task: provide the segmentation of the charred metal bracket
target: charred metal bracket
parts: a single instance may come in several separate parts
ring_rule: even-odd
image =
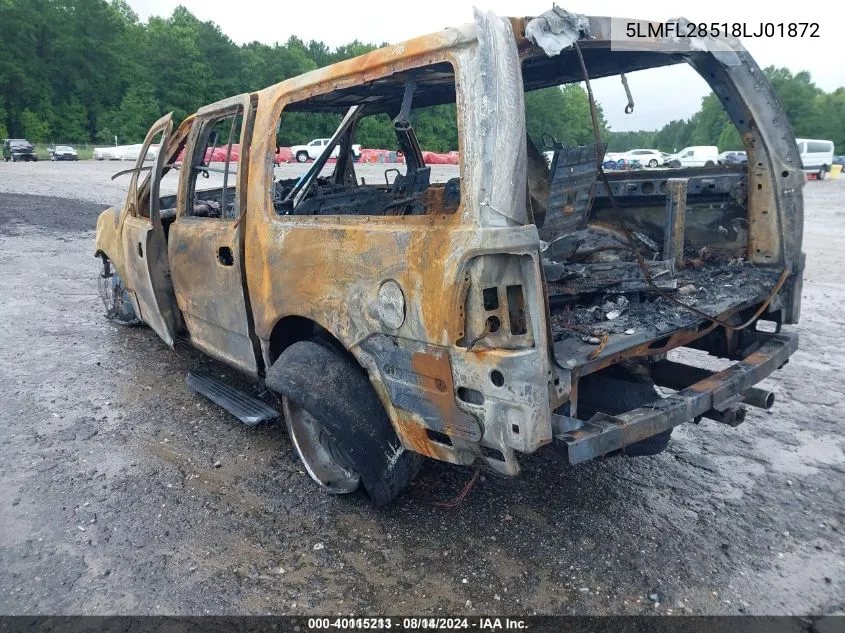
[[[596,144],[573,147],[565,147],[555,142],[555,149],[550,170],[549,195],[546,216],[541,232],[541,238],[549,240],[554,236],[584,229],[587,225],[594,197],[594,185],[597,175],[597,166],[605,154],[606,144],[596,148]]]
[[[430,430],[472,442],[480,442],[483,432],[481,422],[457,406],[456,393],[448,351],[444,348],[406,339],[401,339],[381,334],[374,334],[361,343],[361,349],[374,359],[394,406],[416,415],[424,426]]]
[[[135,167],[117,172],[110,177],[112,181],[122,176],[131,174],[138,173],[145,171],[149,171],[153,169],[153,166],[147,165],[148,166]]]
[[[587,421],[574,420],[565,416],[553,416],[553,426],[556,430],[555,439],[567,446],[569,462],[574,465],[615,451],[702,416],[721,416],[720,422],[734,425],[742,415],[737,412],[736,402],[750,391],[755,399],[757,395],[751,388],[783,365],[798,348],[798,333],[783,333],[767,337],[760,349],[743,360],[724,370],[710,374],[676,393],[625,413],[617,415],[597,414]],[[767,397],[763,402],[772,400]]]
[[[625,113],[629,114],[633,113],[634,109],[634,103],[633,99],[625,73],[620,73],[621,81],[625,91],[627,98],[628,103],[625,107]]]
[[[414,71],[410,72],[406,81],[405,86],[402,103],[398,114],[393,120],[394,129],[398,131],[406,131],[411,129],[410,116],[410,111],[414,94],[417,88],[417,84]]]
[[[663,255],[664,260],[671,262],[675,271],[682,270],[684,262],[684,232],[686,224],[687,191],[688,179],[684,178],[669,178],[666,184],[666,211],[664,228]]]

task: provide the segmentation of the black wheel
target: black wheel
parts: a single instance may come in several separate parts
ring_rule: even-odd
[[[297,162],[302,163],[306,163],[309,158],[309,154],[305,151],[301,151],[297,152],[296,157]]]
[[[705,162],[705,167],[712,167],[714,166],[714,162],[710,160],[709,160]]]
[[[620,368],[612,368],[611,375],[616,377],[609,381],[600,375],[588,375],[580,380],[578,389],[579,401],[590,402],[600,402],[602,406],[590,409],[579,404],[578,417],[586,420],[598,411],[611,415],[618,415],[653,402],[661,397],[650,382],[639,381]],[[668,446],[673,429],[670,429],[625,447],[607,456],[622,455],[632,457],[655,455],[664,451]]]
[[[140,320],[137,316],[128,292],[125,288],[117,272],[110,263],[107,267],[104,259],[98,280],[99,292],[106,309],[105,318],[122,325],[133,326],[141,324]]]
[[[676,168],[680,168],[681,166],[681,162],[677,160],[674,160],[669,163],[670,168],[671,167]]]
[[[406,450],[401,444],[379,399],[364,370],[351,358],[334,349],[329,342],[300,341],[287,348],[269,370],[266,379],[267,386],[282,397],[286,423],[295,449],[311,478],[326,491],[332,494],[349,494],[362,486],[375,507],[384,506],[396,499],[410,483],[420,466],[422,457]]]
[[[655,159],[651,159],[648,163],[648,167],[653,168],[657,167],[658,165],[658,161]]]
[[[817,179],[820,180],[824,180],[827,172],[825,168],[821,168],[823,169],[820,169],[817,175]]]

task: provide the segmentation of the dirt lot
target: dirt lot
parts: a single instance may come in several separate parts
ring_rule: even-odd
[[[300,467],[282,428],[250,429],[187,389],[184,374],[200,367],[228,377],[232,372],[183,345],[171,352],[148,328],[123,329],[105,320],[96,285],[98,263],[92,256],[94,220],[105,204],[120,202],[123,185],[108,180],[116,164],[0,164],[0,455],[0,613],[192,613],[707,613],[827,613],[845,610],[845,433],[842,399],[845,350],[837,346],[845,320],[845,180],[807,183],[805,249],[808,254],[799,353],[767,385],[779,398],[771,413],[754,410],[737,430],[708,421],[679,428],[667,453],[651,458],[606,460],[568,469],[551,450],[526,458],[521,479],[483,478],[455,510],[430,503],[455,496],[472,471],[429,462],[408,496],[386,511],[373,511],[362,500],[323,497]]]

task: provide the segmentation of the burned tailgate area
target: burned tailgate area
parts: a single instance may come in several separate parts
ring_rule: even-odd
[[[654,349],[667,346],[658,340],[672,332],[698,326],[704,316],[723,318],[728,311],[737,315],[765,300],[778,284],[780,274],[770,268],[760,268],[747,261],[746,181],[744,172],[726,173],[724,169],[708,168],[680,179],[670,170],[651,171],[633,178],[626,174],[612,174],[607,179],[623,218],[613,211],[606,184],[594,180],[585,185],[570,187],[567,160],[573,150],[558,150],[554,158],[551,197],[562,211],[554,229],[564,234],[555,237],[551,227],[541,227],[541,235],[552,240],[544,243],[543,259],[549,297],[552,330],[558,360],[598,356],[607,348],[615,345],[629,347],[657,340]],[[641,261],[647,266],[648,280],[642,270]],[[634,240],[627,240],[626,229]]]

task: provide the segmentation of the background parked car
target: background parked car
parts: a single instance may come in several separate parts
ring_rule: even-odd
[[[833,164],[839,165],[843,167],[843,170],[845,170],[845,155],[840,155],[838,156],[834,156],[832,163]]]
[[[321,155],[331,139],[326,138],[322,139],[314,139],[306,145],[295,145],[291,147],[291,151],[297,162],[303,163],[309,160],[315,160]],[[353,158],[357,161],[361,156],[361,146],[355,143],[352,147]],[[330,158],[337,158],[339,154],[339,145],[336,145],[331,154]]]
[[[37,161],[38,157],[35,151],[34,145],[25,139],[5,139],[3,143],[3,156],[5,161]]]
[[[831,140],[809,139],[796,138],[796,141],[800,155],[804,173],[815,173],[817,178],[820,180],[824,179],[833,161],[834,144]]]
[[[61,161],[63,160],[78,161],[78,153],[73,147],[69,146],[59,145],[49,150],[52,161]]]
[[[747,155],[745,151],[726,151],[719,154],[717,163],[720,165],[747,165]]]
[[[700,166],[711,167],[717,164],[719,154],[717,146],[689,146],[674,154],[665,159],[665,164],[671,167],[696,167]]]
[[[622,157],[627,161],[637,161],[643,166],[652,167],[658,167],[663,161],[663,156],[660,151],[652,149],[633,149],[624,153]]]

